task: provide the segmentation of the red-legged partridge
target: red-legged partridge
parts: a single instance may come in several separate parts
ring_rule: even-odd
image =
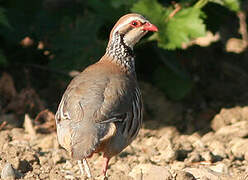
[[[88,67],[71,81],[64,94],[60,103],[56,114],[57,134],[59,144],[67,150],[72,158],[78,161],[81,172],[83,173],[81,161],[82,159],[87,176],[91,177],[90,169],[85,158],[91,157],[93,153],[102,152],[106,160],[103,171],[105,177],[110,158],[118,154],[135,139],[141,127],[142,121],[142,100],[136,77],[133,48],[136,43],[149,31],[158,31],[157,27],[151,23],[142,16],[138,14],[127,14],[119,19],[112,30],[110,34],[109,42],[104,56],[96,63]]]

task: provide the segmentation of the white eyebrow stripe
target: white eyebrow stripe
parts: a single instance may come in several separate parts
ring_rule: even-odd
[[[130,17],[122,23],[117,26],[113,32],[114,35],[121,27],[122,27],[126,25],[132,21],[135,20],[140,20],[141,22],[145,21],[144,22],[146,21],[145,18],[135,17]]]

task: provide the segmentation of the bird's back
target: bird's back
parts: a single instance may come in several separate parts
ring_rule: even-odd
[[[56,114],[57,131],[59,143],[70,152],[71,156],[75,159],[81,159],[89,156],[100,147],[104,144],[106,146],[111,145],[111,141],[116,141],[116,136],[120,136],[119,140],[123,141],[124,146],[118,146],[116,151],[120,151],[129,144],[128,140],[125,140],[126,136],[122,139],[119,132],[123,123],[120,122],[124,120],[120,118],[128,113],[133,111],[133,101],[137,87],[137,82],[134,74],[127,74],[114,64],[107,61],[99,61],[99,62],[89,67],[73,79],[66,90],[63,96]]]

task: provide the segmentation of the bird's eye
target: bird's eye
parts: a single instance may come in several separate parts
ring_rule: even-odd
[[[139,21],[134,20],[134,21],[131,22],[131,24],[133,27],[137,27],[141,26],[142,23]]]
[[[133,21],[132,24],[134,26],[136,26],[138,23],[135,21]]]

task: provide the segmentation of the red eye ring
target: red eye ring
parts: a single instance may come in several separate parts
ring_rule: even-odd
[[[138,27],[142,25],[142,23],[140,21],[134,20],[130,23],[132,25],[130,26],[137,27]]]

